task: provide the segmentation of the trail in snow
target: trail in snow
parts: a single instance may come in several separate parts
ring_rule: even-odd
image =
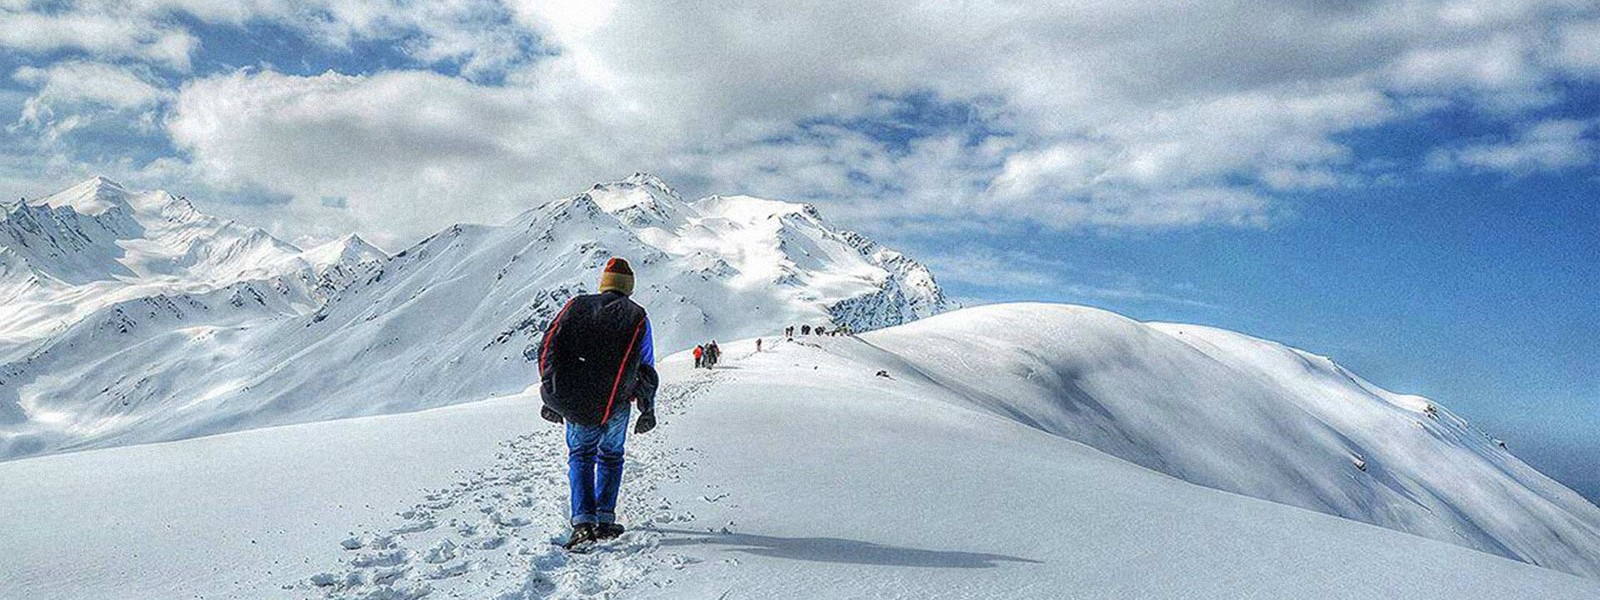
[[[567,529],[568,491],[563,428],[542,422],[534,431],[503,442],[493,465],[424,496],[386,529],[355,534],[339,543],[349,552],[344,566],[293,584],[297,589],[331,598],[406,600],[425,597],[462,597],[510,600],[577,597],[608,598],[633,585],[667,585],[672,578],[652,576],[661,569],[678,569],[698,560],[660,550],[661,528],[693,521],[694,515],[657,492],[661,482],[680,480],[695,464],[695,449],[671,447],[658,432],[630,436],[620,510],[628,531],[619,539],[600,544],[587,554],[570,554],[555,545]],[[663,428],[716,378],[712,371],[698,371],[687,380],[663,385],[657,404]]]

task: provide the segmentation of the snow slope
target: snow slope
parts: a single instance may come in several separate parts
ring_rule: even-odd
[[[99,178],[12,210],[0,230],[0,273],[16,272],[0,290],[24,290],[0,312],[0,460],[62,451],[183,438],[264,426],[417,410],[519,392],[535,381],[532,357],[543,329],[568,297],[594,288],[600,265],[613,254],[630,258],[640,282],[636,297],[650,307],[663,354],[710,339],[750,336],[795,323],[848,325],[859,331],[906,322],[942,311],[949,305],[926,267],[826,221],[811,206],[745,197],[713,197],[688,202],[654,176],[640,174],[546,203],[501,226],[455,225],[391,257],[353,236],[304,253],[255,230],[207,217],[165,192],[134,193]],[[39,239],[57,240],[46,254]]]
[[[0,509],[0,555],[7,556],[0,597],[427,598],[1116,598],[1595,598],[1600,583],[1411,535],[1185,483],[971,404],[967,392],[919,375],[888,350],[894,329],[861,341],[835,337],[769,344],[758,356],[748,341],[727,344],[727,369],[690,370],[682,354],[663,361],[662,423],[656,432],[632,437],[622,510],[634,530],[590,555],[569,557],[548,544],[561,533],[565,490],[560,429],[539,421],[533,398],[515,397],[413,413],[255,430],[183,441],[35,458],[0,464]]]
[[[923,378],[959,393],[958,404],[1024,424],[1193,483],[1378,525],[1581,575],[1600,578],[1600,509],[1522,462],[1459,417],[1425,399],[1391,393],[1358,378],[1326,358],[1233,332],[1189,325],[1140,323],[1103,310],[1063,305],[998,305],[965,310],[862,337],[874,349],[861,360],[898,365],[890,371]]]

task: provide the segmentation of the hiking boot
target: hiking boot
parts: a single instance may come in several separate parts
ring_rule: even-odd
[[[600,540],[607,540],[616,538],[624,533],[625,528],[621,523],[600,523],[597,527],[596,537]]]
[[[595,541],[600,538],[597,536],[599,530],[595,523],[580,523],[574,525],[568,540],[563,546],[569,550],[584,544]]]

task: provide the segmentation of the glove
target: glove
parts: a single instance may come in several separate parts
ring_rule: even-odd
[[[637,421],[634,430],[635,434],[642,434],[651,431],[656,425],[656,419],[653,412],[641,413]]]
[[[562,416],[547,406],[543,406],[540,412],[540,416],[549,422],[559,424],[563,422]]]

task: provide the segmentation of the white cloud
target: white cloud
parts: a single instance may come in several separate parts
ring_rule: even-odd
[[[67,61],[52,65],[47,68],[21,67],[13,75],[13,79],[39,88],[35,97],[55,101],[78,102],[90,102],[116,108],[135,108],[152,104],[166,95],[163,91],[130,69],[107,64],[77,61]]]
[[[1062,274],[1068,267],[1055,261],[1048,261],[1025,253],[978,247],[965,247],[953,251],[937,252],[926,255],[921,259],[932,267],[946,283],[956,282],[984,288],[1018,289],[1024,288],[1042,291],[1065,284]]]
[[[214,75],[186,82],[172,107],[166,130],[189,164],[184,172],[217,189],[253,185],[296,196],[298,205],[337,195],[366,227],[396,237],[416,236],[457,220],[497,221],[535,202],[639,169],[654,170],[697,190],[795,197],[825,204],[841,218],[906,227],[1004,227],[1023,223],[1061,228],[1168,228],[1201,225],[1262,226],[1289,211],[1279,195],[1383,176],[1361,171],[1344,135],[1459,103],[1513,115],[1550,101],[1555,68],[1582,74],[1588,39],[1578,24],[1598,10],[1582,1],[1401,0],[1377,3],[1251,1],[1222,6],[1165,0],[1025,5],[911,3],[872,0],[822,7],[772,0],[723,3],[442,0],[424,2],[149,0],[83,0],[56,17],[121,14],[147,38],[177,16],[242,26],[269,20],[332,46],[377,39],[403,44],[422,64],[461,63],[466,80],[424,71],[300,77],[264,70]],[[971,109],[965,122],[895,123],[911,93]],[[1454,162],[1488,165],[1497,160],[1463,148],[1445,154]],[[113,54],[105,33],[84,48]],[[911,132],[906,137],[876,133],[858,123]],[[141,60],[176,65],[129,44]]]
[[[1556,58],[1559,65],[1580,73],[1593,74],[1600,74],[1600,19],[1563,24],[1559,31]]]
[[[1091,272],[1060,261],[1045,258],[1023,251],[967,246],[925,254],[923,259],[946,284],[955,283],[988,291],[1003,291],[1024,297],[1061,297],[1086,301],[1103,300],[1142,303],[1154,303],[1216,309],[1216,305],[1192,298],[1193,290],[1185,286],[1169,286],[1182,289],[1180,293],[1154,291],[1134,276],[1125,272]],[[982,299],[961,299],[962,305],[971,306],[983,303]]]
[[[464,80],[422,71],[387,72],[370,76],[348,76],[331,73],[313,77],[242,71],[186,83],[176,100],[167,126],[173,142],[190,155],[194,174],[218,189],[245,183],[295,195],[298,203],[318,204],[325,195],[348,198],[348,210],[381,237],[416,237],[455,221],[498,221],[537,203],[584,188],[598,170],[616,174],[645,162],[648,149],[627,138],[622,121],[603,119],[604,102],[585,108],[558,89],[480,86]]]
[[[68,11],[52,14],[24,10],[32,7],[32,3],[22,2],[20,6],[0,8],[0,46],[25,52],[42,54],[63,50],[80,50],[100,57],[117,58],[139,58],[179,70],[187,70],[190,66],[190,56],[198,42],[195,36],[179,27],[136,16],[96,11]]]
[[[27,127],[42,130],[44,140],[52,141],[75,130],[84,128],[104,118],[121,115],[131,115],[133,122],[146,132],[153,132],[155,124],[155,107],[170,95],[137,70],[108,64],[78,61],[63,61],[45,68],[20,67],[11,78],[36,90],[23,104],[19,119],[13,127]]]
[[[510,9],[497,0],[308,0],[78,0],[64,3],[41,0],[8,0],[0,12],[0,46],[38,55],[73,49],[101,59],[136,58],[180,71],[188,71],[200,40],[180,23],[183,18],[207,24],[243,27],[269,22],[326,47],[347,48],[357,40],[390,40],[423,63],[459,63],[461,72],[471,77],[502,71],[511,65],[526,61],[531,32],[517,25]]]
[[[1514,139],[1496,142],[1470,144],[1455,148],[1437,150],[1428,157],[1430,166],[1439,170],[1461,167],[1523,175],[1538,172],[1556,171],[1592,164],[1596,157],[1596,142],[1584,135],[1594,124],[1590,122],[1570,119],[1554,119],[1535,123],[1518,132]]]

